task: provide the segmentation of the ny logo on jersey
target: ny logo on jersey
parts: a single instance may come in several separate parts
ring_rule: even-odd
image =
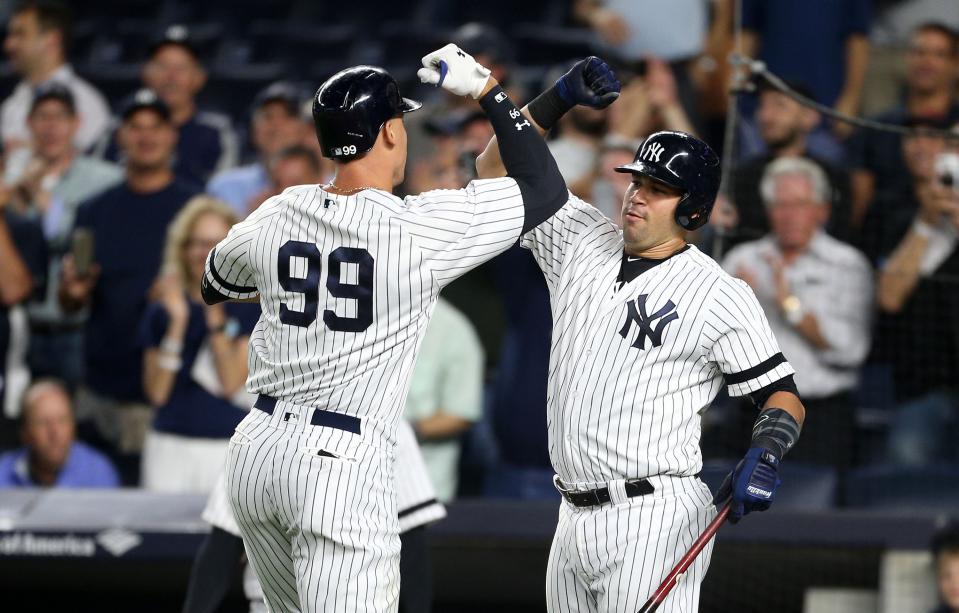
[[[634,322],[639,326],[639,333],[631,347],[645,350],[645,343],[647,336],[654,347],[659,347],[662,343],[662,336],[668,324],[679,317],[675,310],[675,304],[670,300],[661,308],[651,315],[647,314],[647,294],[642,294],[634,301],[627,301],[627,318],[619,333],[625,340],[628,336]],[[652,323],[659,320],[653,329]]]
[[[642,153],[642,158],[648,161],[660,162],[660,157],[665,148],[660,143],[654,142]]]

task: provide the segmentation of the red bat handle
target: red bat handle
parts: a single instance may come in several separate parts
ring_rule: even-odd
[[[728,502],[692,545],[680,561],[670,572],[662,583],[645,604],[638,613],[652,613],[656,611],[677,583],[677,577],[681,576],[689,567],[725,521],[730,510]]]

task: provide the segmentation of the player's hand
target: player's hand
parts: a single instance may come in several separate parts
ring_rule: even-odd
[[[763,511],[769,508],[774,500],[776,490],[781,482],[778,473],[779,458],[767,449],[760,447],[752,447],[725,480],[714,498],[714,503],[718,506],[730,500],[729,521],[735,524],[745,515],[753,511]]]
[[[490,70],[476,62],[474,58],[452,43],[421,58],[423,67],[416,72],[422,83],[436,85],[460,96],[470,95],[475,99],[479,98],[485,88],[490,75]]]
[[[556,87],[557,91],[564,101],[571,105],[581,105],[597,109],[602,109],[608,106],[620,96],[621,85],[615,74],[605,61],[595,56],[591,56],[578,62],[565,74],[556,81]]]

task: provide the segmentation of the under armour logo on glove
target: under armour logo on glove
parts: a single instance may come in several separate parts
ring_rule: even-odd
[[[458,50],[460,51],[457,51],[457,55],[462,58],[465,58],[466,56],[466,55],[462,50]]]

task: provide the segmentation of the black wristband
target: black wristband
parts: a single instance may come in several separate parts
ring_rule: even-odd
[[[761,447],[773,453],[778,459],[782,459],[785,454],[798,441],[801,429],[800,425],[792,415],[783,409],[775,408],[769,408],[760,414],[753,427],[751,445],[755,447]]]
[[[559,119],[574,106],[565,101],[559,94],[556,86],[554,85],[529,102],[527,106],[530,117],[541,127],[545,130],[549,130],[556,125]]]

